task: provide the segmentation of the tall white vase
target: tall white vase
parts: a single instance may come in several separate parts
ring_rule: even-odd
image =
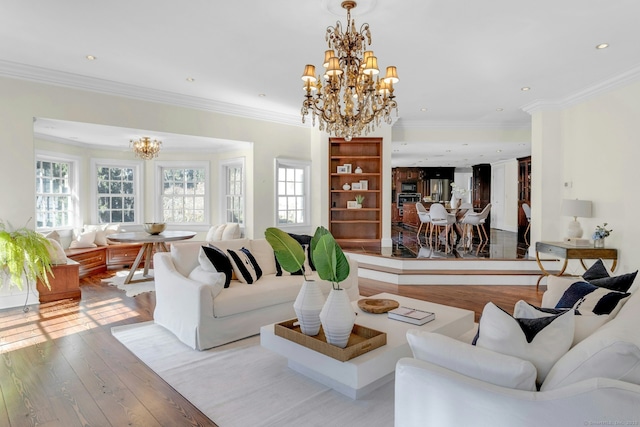
[[[338,290],[332,289],[320,314],[320,317],[325,335],[328,343],[336,346],[342,348],[346,347],[355,321],[355,313],[348,295],[347,291],[343,289]]]
[[[295,301],[293,306],[299,322],[302,334],[313,336],[318,335],[321,323],[319,315],[325,303],[325,298],[316,282],[304,280],[301,288]]]

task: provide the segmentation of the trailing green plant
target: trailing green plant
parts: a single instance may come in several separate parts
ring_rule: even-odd
[[[318,276],[322,279],[331,282],[334,289],[341,289],[339,283],[345,280],[349,275],[350,269],[348,260],[330,232],[325,227],[318,227],[315,232],[310,243],[310,254]],[[291,273],[302,270],[306,276],[304,269],[305,254],[299,242],[294,239],[287,233],[277,228],[270,227],[265,232],[265,237],[274,250],[275,255],[282,268]]]
[[[48,275],[52,273],[49,249],[50,243],[47,238],[33,230],[23,227],[16,229],[12,231],[7,229],[4,222],[0,219],[0,268],[4,269],[9,279],[9,286],[15,285],[22,291],[23,279],[34,282],[39,279],[50,289]]]

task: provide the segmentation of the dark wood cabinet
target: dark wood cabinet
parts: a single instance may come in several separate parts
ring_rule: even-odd
[[[480,164],[473,166],[473,178],[472,201],[474,209],[478,210],[482,209],[491,202],[491,164]]]
[[[531,158],[529,155],[528,157],[518,158],[518,227],[527,227],[528,221],[524,212],[522,209],[522,204],[527,203],[530,207],[531,203]]]
[[[340,245],[344,247],[365,246],[379,246],[382,232],[381,221],[382,189],[382,138],[354,138],[350,141],[346,141],[342,138],[330,138],[329,143],[329,229]],[[348,208],[348,202],[355,202],[355,195],[365,196],[361,208]],[[345,173],[343,169],[344,165],[350,165],[350,170]],[[345,184],[349,184],[349,189],[342,188]],[[355,184],[361,188],[354,188]]]

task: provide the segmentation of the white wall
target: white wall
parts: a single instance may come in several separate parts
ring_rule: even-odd
[[[640,157],[640,145],[637,140],[640,133],[640,81],[613,90],[561,111],[538,111],[533,113],[532,130],[533,139],[532,166],[532,241],[557,241],[563,239],[569,218],[561,215],[560,210],[561,201],[565,198],[577,198],[593,201],[593,217],[579,219],[585,232],[584,238],[590,238],[596,225],[607,222],[614,231],[605,244],[619,250],[619,272],[636,271],[640,265],[640,229],[634,219],[640,208],[640,200],[636,195],[635,184],[640,182],[640,169],[637,162]],[[571,183],[571,187],[564,187],[565,182]]]
[[[134,99],[7,78],[0,78],[0,154],[4,165],[0,170],[0,195],[4,201],[0,206],[0,218],[15,225],[22,225],[35,214],[35,179],[33,117],[39,117],[159,131],[164,132],[252,142],[254,146],[254,164],[248,164],[247,207],[248,212],[246,233],[248,237],[262,236],[266,228],[274,224],[275,197],[274,192],[274,158],[280,156],[310,160],[310,128],[284,125]],[[6,307],[5,303],[0,298],[0,307]],[[4,285],[0,292],[7,289]]]
[[[492,175],[491,184],[491,227],[512,232],[517,232],[518,220],[518,163],[517,159],[512,159],[507,161],[492,163],[491,166]]]

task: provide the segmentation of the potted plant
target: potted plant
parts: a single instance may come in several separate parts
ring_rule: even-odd
[[[357,204],[357,208],[362,208],[363,202],[365,198],[364,195],[356,195],[355,198],[355,200]]]
[[[294,273],[302,270],[304,278],[302,286],[294,303],[294,308],[302,333],[313,336],[318,335],[321,323],[319,316],[325,302],[325,298],[316,282],[312,280],[307,280],[307,273],[304,269],[305,254],[301,245],[292,237],[288,233],[276,228],[268,228],[265,232],[265,237],[274,250],[275,255],[282,268],[289,273]]]
[[[344,348],[347,344],[355,321],[355,314],[348,295],[346,291],[340,287],[340,283],[348,277],[350,272],[349,262],[342,250],[329,231],[323,227],[318,227],[311,241],[312,257],[318,275],[321,279],[332,282],[332,289],[320,314],[321,323],[328,343]]]
[[[48,275],[52,273],[49,249],[50,244],[47,238],[33,230],[23,227],[16,229],[12,231],[8,229],[4,222],[0,219],[0,268],[4,269],[5,277],[9,277],[9,286],[15,285],[18,289],[23,290],[23,280],[27,279],[27,285],[32,281],[35,283],[38,279],[50,289]]]

